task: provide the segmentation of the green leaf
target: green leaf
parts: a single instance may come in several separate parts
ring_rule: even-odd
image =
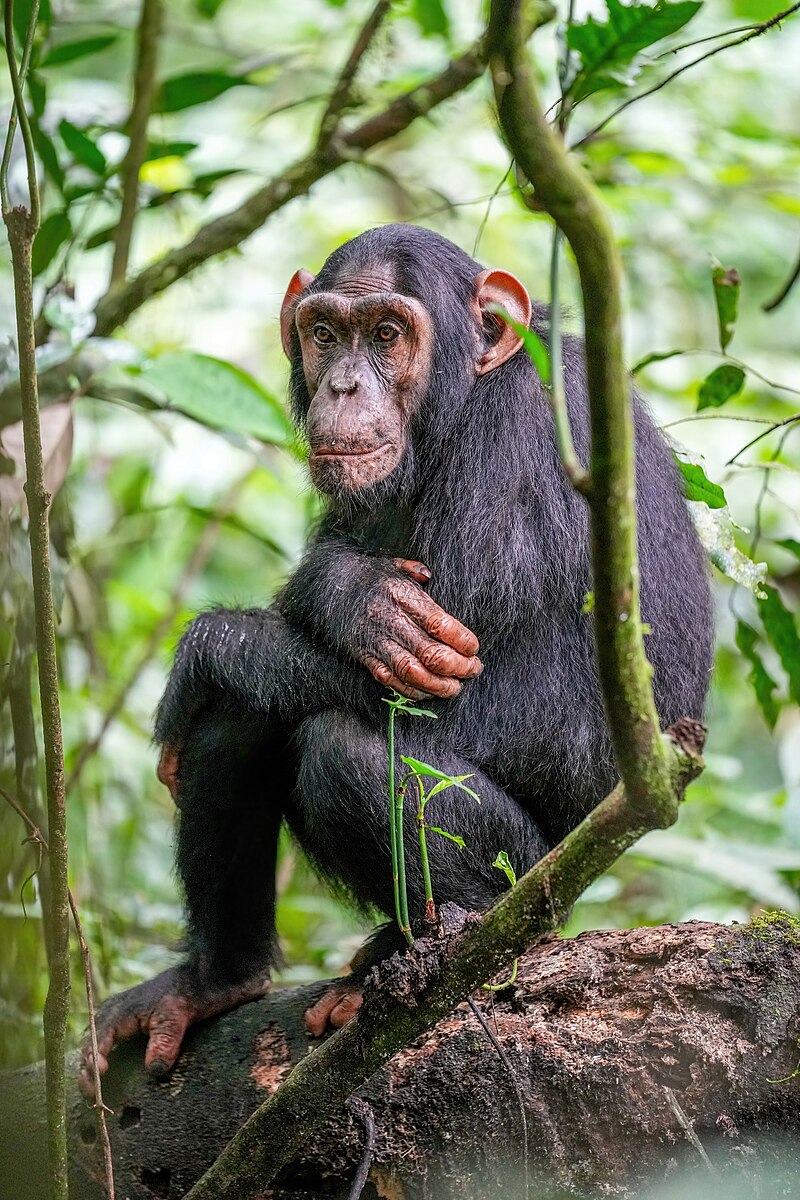
[[[65,118],[59,124],[59,132],[65,145],[77,162],[99,175],[104,174],[107,166],[105,157],[97,145],[82,131]]]
[[[701,501],[711,508],[722,508],[727,506],[727,500],[722,487],[708,479],[703,469],[699,464],[687,462],[675,456],[683,478],[684,494],[689,501]]]
[[[711,562],[727,577],[746,587],[757,597],[762,596],[764,583],[767,573],[767,563],[756,562],[737,547],[734,537],[734,525],[726,509],[711,509],[705,504],[693,504],[690,511],[699,537]]]
[[[775,544],[799,558],[800,558],[800,541],[792,538],[778,539]]]
[[[436,833],[445,838],[455,843],[459,848],[463,850],[466,844],[463,838],[458,835],[455,835],[439,827],[425,824],[425,830]]]
[[[675,3],[659,0],[653,5],[638,3],[623,5],[620,0],[606,0],[609,21],[601,23],[591,16],[584,22],[572,23],[567,32],[567,45],[580,55],[582,65],[572,89],[573,98],[577,100],[605,88],[616,88],[631,81],[630,66],[641,51],[676,32],[688,23],[701,7],[701,0],[679,0]]]
[[[698,393],[698,411],[711,407],[719,407],[741,392],[745,378],[745,372],[739,367],[732,364],[722,364],[711,372],[701,384]]]
[[[733,268],[726,269],[716,259],[712,258],[712,281],[717,312],[721,350],[725,351],[733,335],[736,319],[741,280],[737,270]]]
[[[437,769],[425,763],[408,756],[401,756],[401,760],[414,774],[424,777],[429,777],[446,782],[449,786],[456,786],[469,794],[480,804],[480,797],[470,788],[464,785],[463,780],[470,778],[471,774],[452,776]]]
[[[54,144],[50,137],[42,131],[37,121],[31,128],[32,135],[35,147],[44,167],[45,174],[58,188],[63,194],[65,178]]]
[[[50,49],[38,65],[42,67],[50,67],[67,63],[102,51],[117,41],[117,34],[106,34],[73,41],[64,42]]]
[[[249,81],[246,77],[229,75],[223,72],[196,72],[174,76],[165,80],[157,93],[153,111],[161,113],[177,112],[214,99],[235,87],[248,85]]]
[[[13,7],[13,21],[15,40],[18,51],[24,44],[32,7],[32,0],[17,0]],[[39,6],[38,19],[37,38],[52,25],[52,9],[50,0],[42,0]]]
[[[549,387],[552,375],[550,355],[546,347],[535,331],[514,320],[502,306],[495,304],[489,304],[488,309],[502,318],[520,337],[543,383]]]
[[[199,15],[207,19],[212,19],[218,12],[222,6],[224,0],[196,0],[196,7]]]
[[[653,363],[665,361],[675,357],[682,356],[687,352],[684,350],[673,350],[662,352],[653,352],[645,356],[636,363],[631,369],[631,374],[636,374],[648,366]]]
[[[586,614],[590,614],[594,611],[595,605],[595,595],[593,591],[589,591],[585,595],[581,610],[582,613]]]
[[[145,161],[155,161],[167,157],[185,157],[198,147],[198,143],[193,141],[179,141],[149,140]]]
[[[39,276],[49,266],[60,247],[72,236],[72,227],[65,211],[57,211],[49,215],[42,223],[35,237],[32,254],[32,272],[34,277]]]
[[[764,718],[769,728],[774,729],[779,711],[779,705],[773,695],[777,685],[767,671],[756,648],[758,637],[757,631],[744,622],[737,620],[735,639],[737,647],[742,655],[752,665],[748,678]]]
[[[500,850],[492,864],[493,867],[503,871],[511,883],[512,887],[516,885],[517,881],[517,876],[506,852]]]
[[[255,437],[266,443],[284,445],[292,441],[293,435],[290,422],[280,403],[250,375],[232,364],[216,358],[190,352],[167,352],[141,369],[141,380],[149,387],[158,389],[165,396],[168,406],[179,410],[201,423],[213,428],[229,430]]]
[[[437,36],[448,37],[450,33],[450,24],[448,14],[441,0],[413,0],[411,14],[424,36]]]
[[[767,637],[779,656],[782,665],[788,677],[790,697],[795,703],[800,704],[800,636],[794,616],[786,608],[777,590],[772,587],[766,587],[764,596],[758,600],[759,611]]]

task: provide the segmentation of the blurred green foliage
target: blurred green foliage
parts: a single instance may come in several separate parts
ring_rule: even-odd
[[[172,801],[155,780],[151,719],[181,627],[207,603],[265,603],[292,568],[317,510],[286,417],[278,313],[285,286],[298,265],[315,269],[335,246],[371,225],[395,219],[433,226],[487,262],[515,270],[538,296],[546,295],[549,221],[523,207],[493,122],[485,79],[364,161],[350,163],[278,213],[246,243],[141,308],[113,341],[95,346],[102,365],[65,415],[47,418],[65,741],[67,764],[71,878],[92,950],[97,989],[102,996],[148,977],[170,962],[180,937],[180,902],[171,868]],[[692,919],[743,920],[760,907],[800,910],[800,582],[799,285],[774,313],[762,311],[788,277],[800,243],[800,16],[777,30],[712,58],[614,119],[582,152],[614,220],[627,270],[628,354],[654,410],[674,441],[688,479],[728,522],[703,526],[718,573],[719,648],[709,718],[708,769],[690,791],[677,827],[649,835],[584,895],[567,930]],[[148,264],[306,152],[336,73],[369,9],[359,2],[181,0],[169,5],[160,51],[161,77],[134,240],[133,270]],[[37,297],[56,333],[41,351],[43,368],[65,358],[91,331],[91,308],[107,286],[128,110],[136,8],[68,0],[54,14],[44,4],[31,84],[37,148],[45,181],[45,219],[36,243]],[[674,48],[774,14],[764,0],[673,4],[635,12],[577,3],[570,69],[577,99],[570,136],[576,141],[620,102],[710,46]],[[35,808],[41,804],[41,761],[18,766],[33,675],[28,568],[12,432],[2,431],[0,538],[0,783]],[[15,1064],[39,1057],[46,972],[34,856],[16,816],[0,804],[0,1063]],[[362,67],[355,100],[371,112],[436,69],[479,32],[482,12],[474,0],[417,0],[399,4]],[[287,839],[281,854],[279,922],[291,981],[328,975],[345,965],[368,923],[328,894]],[[0,262],[0,388],[14,384],[15,357],[9,264]],[[535,53],[547,98],[558,100],[557,58],[564,32],[553,25],[536,36]],[[77,956],[73,1030],[76,1040],[86,1019]],[[765,587],[750,561],[766,561],[770,583]],[[565,299],[579,313],[574,276]],[[11,184],[20,188],[21,160],[15,157]],[[655,42],[656,17],[671,39]]]

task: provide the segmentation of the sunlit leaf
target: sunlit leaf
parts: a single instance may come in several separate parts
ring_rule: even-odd
[[[285,444],[293,439],[291,425],[280,403],[250,375],[232,364],[216,358],[189,352],[170,352],[161,355],[142,369],[141,380],[150,388],[158,389],[164,396],[168,404],[210,427],[229,430],[255,437],[266,443]]]
[[[455,843],[459,848],[463,850],[466,844],[463,838],[458,835],[455,835],[439,827],[425,824],[425,830],[436,833],[445,838]]]
[[[456,786],[469,794],[480,803],[480,798],[478,794],[464,784],[462,780],[469,779],[471,775],[452,776],[410,756],[401,756],[402,762],[416,774],[422,777],[429,777],[443,781],[452,786]]]
[[[717,312],[721,350],[725,351],[733,335],[736,320],[741,279],[736,268],[725,268],[717,260],[712,258],[712,282]]]
[[[741,392],[745,378],[745,372],[736,365],[725,363],[714,369],[701,384],[698,393],[698,411],[710,407],[719,407]]]
[[[64,42],[51,48],[39,63],[40,67],[50,67],[67,63],[99,52],[107,48],[117,40],[117,34],[106,34],[77,40]]]
[[[499,851],[495,859],[492,864],[493,867],[503,871],[509,880],[512,886],[515,886],[517,882],[517,876],[506,851]]]
[[[734,526],[726,508],[711,508],[705,503],[691,504],[690,511],[698,534],[711,562],[727,577],[746,587],[758,597],[762,595],[767,572],[767,562],[756,562],[736,546],[734,535]]]
[[[153,111],[164,113],[177,112],[214,99],[231,89],[239,86],[248,85],[249,81],[246,77],[235,76],[222,72],[195,72],[178,75],[164,80],[156,96]]]
[[[678,0],[672,4],[667,0],[659,0],[653,5],[642,3],[622,4],[620,0],[605,0],[609,19],[603,23],[590,16],[583,22],[572,22],[567,34],[568,47],[580,55],[582,66],[572,90],[573,98],[578,99],[603,89],[617,87],[629,81],[631,63],[642,51],[685,26],[702,6],[700,0]]]
[[[774,587],[767,587],[764,594],[759,600],[759,611],[768,639],[777,653],[788,678],[790,696],[795,703],[800,704],[800,635],[794,615],[787,610],[780,595]]]
[[[104,173],[107,165],[105,157],[94,141],[81,130],[66,119],[62,119],[58,126],[61,137],[66,147],[77,162],[99,175]]]
[[[700,464],[693,463],[684,461],[676,455],[676,459],[683,478],[684,494],[690,501],[701,501],[711,508],[722,508],[727,506],[727,500],[721,486],[709,480]]]
[[[514,320],[502,306],[495,304],[489,304],[488,309],[496,314],[516,332],[521,339],[542,381],[549,386],[552,376],[550,355],[546,347],[535,331]]]
[[[682,356],[687,352],[683,350],[673,350],[662,352],[654,352],[645,356],[636,363],[631,369],[631,373],[635,374],[649,366],[650,364],[665,361],[672,358]]]
[[[777,684],[768,673],[757,650],[758,634],[752,627],[741,620],[737,621],[735,638],[737,647],[750,664],[751,668],[748,678],[764,718],[769,728],[774,728],[779,711],[779,706],[773,694],[777,688]]]

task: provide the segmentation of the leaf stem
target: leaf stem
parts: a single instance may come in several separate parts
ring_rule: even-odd
[[[425,916],[427,921],[434,921],[436,916],[426,836],[425,811],[426,797],[420,777],[416,775],[416,780],[419,791],[419,805],[416,816],[418,831],[421,864],[426,904]]]

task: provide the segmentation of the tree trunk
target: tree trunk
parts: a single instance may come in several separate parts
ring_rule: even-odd
[[[800,1141],[800,924],[780,913],[741,928],[701,923],[546,939],[523,958],[514,986],[476,997],[513,1067],[511,1075],[466,1003],[376,1074],[358,1094],[375,1115],[376,1139],[365,1199],[508,1200],[527,1195],[533,1199],[609,1195],[642,1197],[658,1182],[658,1197],[770,1197],[796,1194]],[[141,1070],[142,1046],[136,1042],[117,1050],[105,1085],[119,1199],[181,1198],[243,1122],[309,1049],[302,1012],[319,995],[322,984],[277,991],[195,1031],[169,1082],[153,1083]],[[47,1197],[43,1070],[36,1066],[8,1074],[0,1084],[0,1196],[9,1200],[43,1200]],[[348,1108],[333,1120],[263,1195],[270,1200],[347,1197],[366,1138],[360,1117]],[[102,1164],[93,1113],[74,1091],[70,1102],[71,1200],[101,1200]]]

